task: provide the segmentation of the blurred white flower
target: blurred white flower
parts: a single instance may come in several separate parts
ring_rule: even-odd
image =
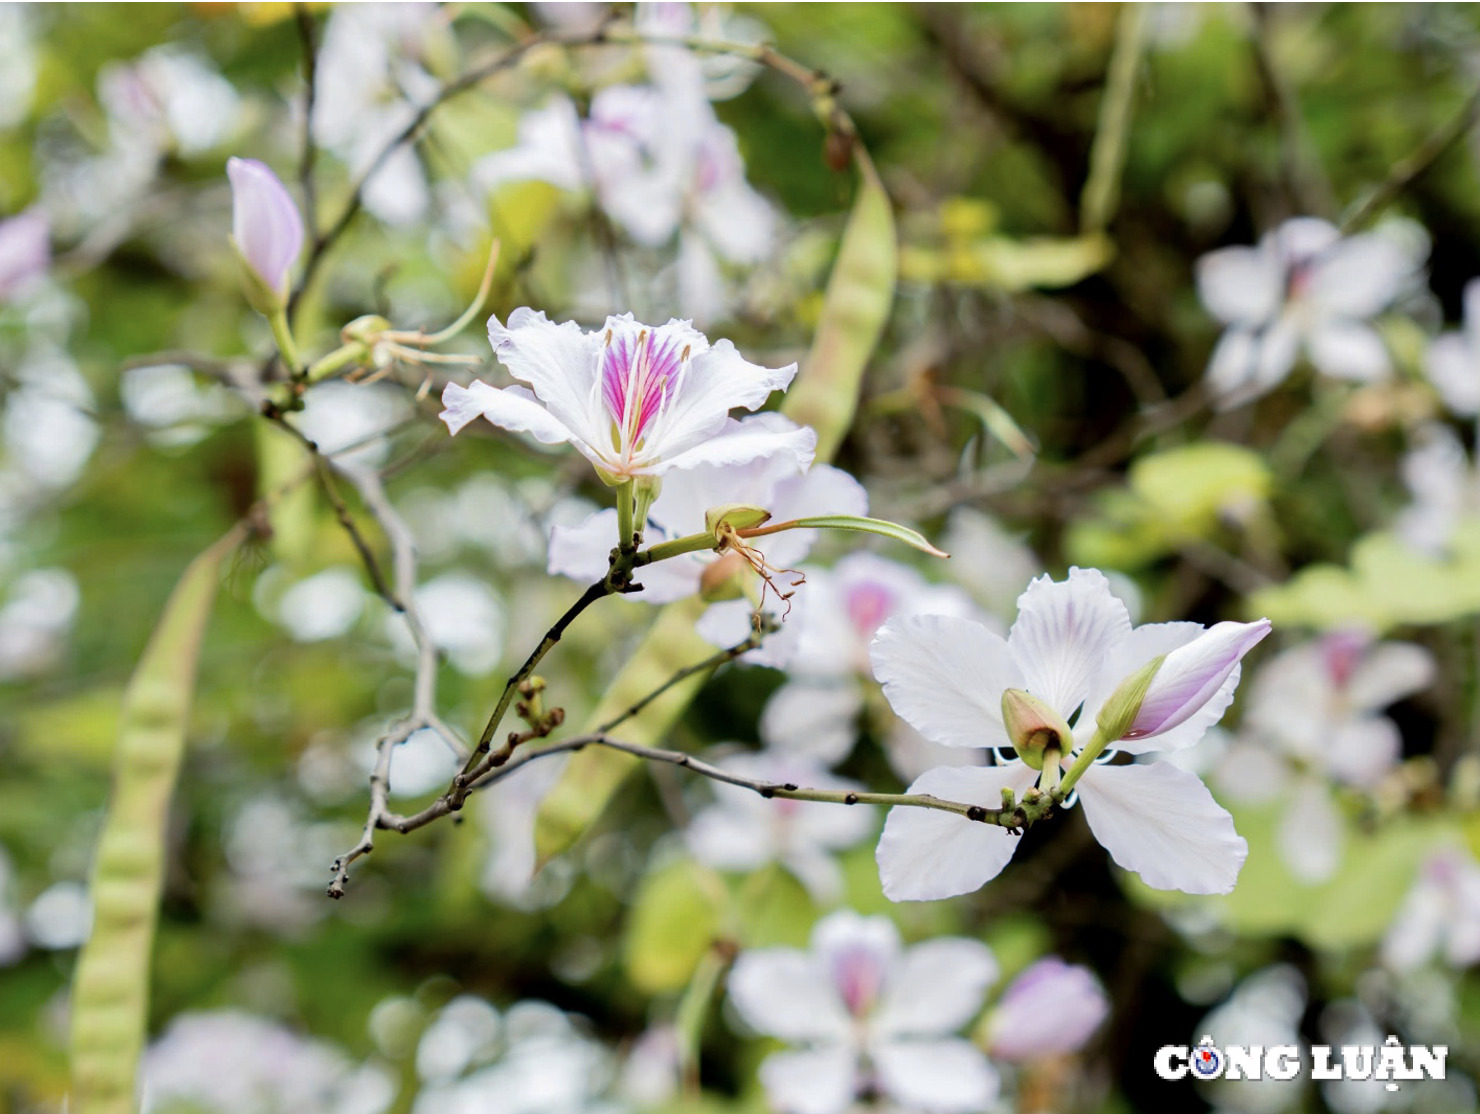
[[[91,900],[86,886],[80,882],[64,881],[52,884],[33,901],[24,914],[24,927],[27,936],[35,946],[51,950],[67,950],[79,947],[85,942],[90,932],[92,920]]]
[[[6,396],[0,435],[3,439],[6,465],[26,476],[34,487],[46,491],[56,491],[70,486],[80,477],[101,435],[91,411],[95,403],[90,387],[70,355],[61,349],[45,345],[31,350],[15,374],[21,385]]]
[[[204,59],[170,44],[153,48],[129,63],[114,62],[104,65],[98,77],[98,97],[109,119],[110,135],[115,150],[140,150],[150,162],[171,151],[188,158],[204,154],[224,144],[236,131],[242,115],[241,99],[232,85]]]
[[[789,753],[808,754],[830,765],[842,760],[852,748],[856,734],[855,722],[865,706],[864,680],[872,678],[868,646],[882,623],[895,615],[940,614],[986,619],[959,587],[930,585],[917,570],[868,552],[857,552],[840,559],[831,570],[806,568],[806,585],[794,598],[795,608],[787,623],[796,626],[796,646],[788,665],[790,677],[770,698],[760,717],[761,739],[769,746]],[[937,747],[941,758],[924,767],[914,765],[921,756],[912,748],[909,768],[900,772],[909,779],[934,766],[950,763],[951,751]],[[891,747],[890,760],[899,768],[898,758]]]
[[[416,590],[416,606],[426,633],[436,647],[445,653],[454,667],[468,676],[482,676],[497,666],[504,653],[506,614],[503,602],[486,581],[463,571],[452,571],[425,583]],[[393,612],[386,619],[388,633],[403,657],[414,657],[415,648],[403,617]]]
[[[1279,847],[1293,875],[1311,884],[1329,878],[1341,864],[1344,825],[1333,792],[1337,785],[1372,791],[1399,759],[1402,743],[1397,726],[1381,710],[1431,685],[1437,670],[1432,654],[1418,644],[1376,641],[1362,630],[1342,630],[1271,657],[1253,680],[1242,731],[1220,763],[1215,783],[1232,798],[1254,801],[1284,800],[1286,811],[1279,830]]]
[[[120,385],[121,398],[130,420],[149,430],[151,442],[168,446],[193,444],[208,434],[215,425],[242,416],[247,409],[240,396],[222,384],[199,385],[190,369],[177,363],[133,367],[124,373]]]
[[[1024,690],[1064,721],[1077,713],[1081,734],[1088,735],[1128,678],[1157,659],[1162,659],[1129,732],[1111,739],[1110,749],[1137,755],[1193,746],[1230,705],[1240,675],[1239,658],[1268,632],[1269,623],[1221,623],[1207,630],[1197,623],[1148,624],[1133,629],[1124,606],[1098,570],[1071,568],[1066,581],[1036,578],[1019,599],[1019,613],[1006,639],[967,619],[928,615],[893,619],[882,627],[872,646],[873,668],[894,711],[933,742],[971,750],[1012,747],[1003,719],[1003,697],[1010,690]],[[1227,813],[1195,775],[1168,762],[1120,765],[1097,762],[1088,768],[1075,788],[1092,832],[1120,866],[1138,873],[1149,886],[1195,893],[1226,893],[1232,889],[1248,851]],[[1002,872],[1018,846],[1017,835],[943,811],[899,806],[890,810],[877,850],[884,893],[894,900],[933,900],[975,890]],[[1039,781],[1039,771],[1019,759],[1000,764],[928,770],[908,790],[996,809],[1006,788],[1020,795]],[[1069,739],[1059,761],[1072,764],[1076,745]]]
[[[1468,851],[1455,847],[1442,847],[1429,856],[1407,898],[1389,928],[1382,944],[1383,962],[1398,972],[1410,972],[1436,957],[1452,967],[1461,968],[1480,962],[1480,865]]]
[[[449,1001],[423,1033],[416,1049],[416,1070],[421,1079],[433,1082],[455,1079],[477,1064],[491,1059],[496,1051],[502,1025],[497,1011],[483,999],[465,993]]]
[[[1480,412],[1480,279],[1472,279],[1464,289],[1464,315],[1462,331],[1443,333],[1431,342],[1426,353],[1426,366],[1429,377],[1446,405],[1456,414],[1472,416]]]
[[[1300,1034],[1301,1021],[1306,1005],[1306,982],[1295,968],[1284,964],[1262,969],[1244,978],[1225,1002],[1205,1016],[1191,1035],[1193,1044],[1205,1034],[1213,1034],[1220,1045],[1305,1046]],[[1221,1109],[1252,1114],[1274,1114],[1278,1111],[1302,1108],[1304,1082],[1276,1080],[1266,1076],[1260,1079],[1218,1080],[1204,1084]]]
[[[423,728],[413,733],[393,749],[389,793],[392,798],[406,799],[420,797],[435,790],[444,789],[460,767],[455,755],[441,735],[432,728]],[[362,751],[367,774],[374,764],[375,752],[373,746]]]
[[[367,601],[367,594],[362,582],[363,573],[350,567],[339,566],[327,569],[297,582],[283,592],[276,606],[277,620],[297,642],[312,642],[333,639],[348,633],[363,612]]]
[[[388,436],[410,418],[413,410],[405,392],[393,384],[356,384],[335,380],[315,385],[304,395],[304,408],[296,419],[299,430],[318,446],[319,452],[333,457],[338,467],[373,469],[383,463],[389,450]]]
[[[697,812],[684,834],[694,858],[722,870],[751,871],[774,862],[789,870],[819,902],[835,901],[842,891],[842,876],[831,854],[854,845],[871,835],[877,821],[872,807],[766,798],[751,790],[714,782],[715,803]],[[821,764],[807,758],[763,751],[732,755],[717,762],[722,768],[746,778],[841,792],[862,790],[866,787],[831,774]]]
[[[679,1036],[674,1025],[660,1024],[645,1030],[630,1047],[623,1063],[619,1082],[620,1094],[643,1111],[664,1106],[678,1095],[680,1084]]]
[[[657,248],[679,235],[677,292],[682,313],[702,323],[718,317],[725,305],[725,284],[719,262],[750,266],[763,260],[775,243],[776,210],[748,183],[734,132],[717,119],[706,93],[704,72],[690,50],[673,46],[653,46],[655,85],[611,85],[594,95],[587,118],[582,119],[570,99],[558,95],[520,121],[516,146],[485,157],[473,168],[474,181],[490,191],[509,181],[543,180],[570,192],[589,188],[601,209],[638,244]]]
[[[50,262],[50,226],[45,212],[37,207],[0,221],[0,304],[11,300],[46,272]]]
[[[80,602],[80,592],[75,578],[66,569],[53,568],[28,571],[17,578],[4,595],[4,606],[0,608],[0,681],[41,673],[56,664],[64,648]]]
[[[845,472],[822,463],[802,472],[793,453],[783,452],[731,465],[707,464],[670,473],[650,511],[644,542],[649,545],[706,531],[706,511],[729,503],[768,508],[772,524],[819,514],[866,514],[868,498],[861,485]],[[715,646],[726,647],[742,643],[751,632],[751,617],[756,605],[748,598],[723,598],[732,577],[745,593],[759,592],[761,583],[737,553],[705,550],[676,557],[637,570],[633,580],[644,587],[634,598],[651,604],[667,603],[705,591],[722,597],[703,614],[696,629]],[[551,533],[549,571],[589,583],[605,575],[617,533],[616,511],[608,508],[575,527],[556,527]],[[776,571],[771,574],[776,592],[790,592],[798,577],[791,573],[815,543],[817,530],[782,531],[747,543]],[[783,667],[791,660],[798,634],[789,622],[743,659],[750,663]],[[777,437],[791,437],[799,428],[777,415],[767,414],[750,420],[771,427]],[[767,610],[785,612],[785,607],[773,602]]]
[[[1069,965],[1053,955],[1030,965],[1009,984],[987,1020],[987,1046],[989,1054],[996,1060],[1022,1062],[1075,1052],[1080,1049],[1110,1013],[1110,1003],[1095,974],[1086,967]]]
[[[1303,349],[1317,370],[1331,377],[1362,382],[1381,380],[1391,374],[1391,361],[1382,339],[1369,322],[1414,285],[1427,252],[1427,242],[1412,225],[1391,223],[1371,232],[1343,238],[1333,224],[1314,218],[1295,218],[1262,238],[1256,247],[1225,247],[1202,257],[1197,264],[1197,284],[1204,306],[1228,327],[1213,352],[1207,375],[1221,406],[1233,406],[1265,394],[1289,374]]]
[[[446,16],[440,5],[424,3],[349,4],[335,7],[327,23],[317,61],[317,90],[312,123],[315,140],[348,164],[352,176],[364,175],[379,152],[412,121],[419,109],[436,95],[439,83],[425,68],[428,57],[439,48],[438,37],[446,32]],[[426,212],[430,198],[426,175],[413,144],[402,144],[364,184],[365,209],[389,225],[403,225],[417,220]]]
[[[213,1114],[379,1114],[389,1106],[396,1092],[390,1072],[376,1065],[356,1066],[338,1049],[322,1041],[297,1034],[272,1021],[241,1012],[223,1011],[180,1014],[145,1054],[142,1070],[144,1114],[206,1113]]]
[[[744,1021],[756,1031],[805,1048],[772,1053],[761,1063],[760,1078],[772,1106],[786,1114],[840,1114],[865,1094],[878,1094],[912,1111],[968,1113],[992,1103],[1000,1085],[995,1069],[972,1043],[953,1035],[974,1018],[999,970],[989,947],[970,939],[942,937],[903,949],[896,927],[885,917],[863,917],[845,908],[821,920],[814,929],[809,952],[780,947],[742,952],[729,975],[729,998]]]
[[[1411,496],[1411,502],[1399,512],[1395,525],[1396,532],[1413,548],[1434,556],[1442,555],[1449,547],[1456,529],[1462,522],[1480,517],[1480,477],[1464,446],[1449,427],[1431,421],[1421,426],[1415,434],[1416,446],[1405,453],[1399,464],[1400,475]]]
[[[541,759],[479,791],[477,797],[479,818],[489,837],[491,846],[480,877],[480,884],[485,893],[517,908],[532,908],[545,904],[552,895],[546,887],[536,885],[537,856],[534,833],[536,816],[543,800],[559,779],[567,763],[562,756]]]
[[[414,1114],[593,1114],[611,1109],[600,1101],[612,1074],[611,1057],[607,1050],[581,1033],[567,1016],[548,1003],[529,1001],[517,1003],[504,1016],[505,1051],[495,1062],[453,1081],[423,1085],[413,1108]]]
[[[32,23],[35,14],[23,3],[0,3],[0,129],[18,125],[30,111],[37,77],[37,54]]]

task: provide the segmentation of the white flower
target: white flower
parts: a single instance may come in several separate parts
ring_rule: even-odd
[[[980,1111],[995,1099],[999,1085],[996,1071],[974,1044],[953,1035],[976,1015],[999,970],[990,949],[977,941],[946,936],[903,950],[896,927],[886,918],[862,916],[842,909],[816,924],[809,952],[780,948],[744,952],[729,976],[729,997],[741,1016],[754,1030],[806,1048],[773,1053],[761,1064],[760,1077],[772,1105],[785,1114],[839,1114],[865,1093],[877,1093],[909,1110],[936,1112]]]
[[[724,284],[716,258],[743,266],[757,263],[769,253],[775,238],[776,214],[771,204],[748,184],[735,133],[715,117],[699,70],[674,61],[693,61],[687,49],[655,47],[660,57],[675,63],[662,67],[656,85],[615,85],[598,91],[584,120],[568,98],[556,96],[520,120],[516,145],[482,159],[474,168],[473,179],[486,190],[517,180],[543,180],[570,192],[589,188],[601,209],[638,244],[659,248],[679,233],[678,296],[685,313],[702,321],[713,318],[723,308]]]
[[[1079,1050],[1109,1014],[1109,1001],[1096,976],[1086,967],[1069,965],[1052,955],[1032,964],[1010,983],[987,1020],[987,1048],[994,1059],[1019,1062],[1075,1052]]]
[[[1292,872],[1300,879],[1314,883],[1330,877],[1340,865],[1344,826],[1332,792],[1335,785],[1371,791],[1400,758],[1401,740],[1397,726],[1381,710],[1431,684],[1437,668],[1429,650],[1411,643],[1375,642],[1365,631],[1349,630],[1329,633],[1318,640],[1277,654],[1253,679],[1242,739],[1230,748],[1219,770],[1217,785],[1231,796],[1254,801],[1284,798],[1286,812],[1279,831],[1280,850]]]
[[[445,30],[446,16],[440,5],[419,2],[337,6],[328,19],[317,61],[317,84],[312,123],[315,140],[347,163],[354,176],[364,174],[389,141],[411,123],[419,109],[436,95],[439,83],[421,64],[433,47],[436,33]],[[384,160],[363,188],[365,209],[389,225],[403,225],[422,217],[430,200],[426,176],[413,144],[403,144]]]
[[[142,1070],[144,1089],[142,1108],[145,1114],[204,1109],[225,1114],[377,1114],[388,1107],[396,1091],[388,1072],[374,1067],[355,1067],[342,1052],[326,1043],[298,1035],[269,1020],[234,1011],[182,1014],[145,1054]]]
[[[796,646],[788,664],[790,678],[769,700],[760,718],[761,737],[767,745],[793,753],[808,753],[829,764],[843,760],[854,744],[856,719],[866,704],[861,678],[872,678],[868,647],[879,627],[894,615],[941,614],[982,618],[961,589],[930,584],[917,570],[865,551],[842,557],[832,569],[806,569],[806,589],[797,594],[795,611],[787,621],[796,628]],[[943,748],[931,748],[939,753],[930,766],[945,764],[950,753]],[[913,777],[928,767],[912,765],[920,759],[911,753],[912,767],[904,776]],[[892,746],[888,754],[897,767],[899,757]]]
[[[1466,967],[1480,961],[1480,865],[1467,851],[1448,847],[1436,851],[1428,861],[1386,934],[1382,949],[1383,962],[1399,972],[1412,971],[1437,954],[1452,967]]]
[[[1067,721],[1077,715],[1078,733],[1088,736],[1106,701],[1125,678],[1165,655],[1162,671],[1179,680],[1191,675],[1177,665],[1184,657],[1221,683],[1191,686],[1205,702],[1174,725],[1148,736],[1111,740],[1112,747],[1132,754],[1183,749],[1196,743],[1231,703],[1241,670],[1222,653],[1211,663],[1199,650],[1205,645],[1225,646],[1231,633],[1245,650],[1268,630],[1268,624],[1221,624],[1209,631],[1195,623],[1150,624],[1132,629],[1126,609],[1097,570],[1072,569],[1066,582],[1036,578],[1019,599],[1019,614],[1006,640],[971,621],[940,616],[924,616],[886,622],[873,646],[873,665],[894,710],[934,743],[963,748],[1010,748],[1002,717],[1002,696],[1008,689],[1024,689]],[[1230,892],[1248,850],[1229,817],[1196,776],[1167,762],[1127,765],[1093,764],[1076,786],[1092,832],[1120,866],[1136,872],[1152,887],[1198,893]],[[1007,830],[936,810],[896,806],[890,813],[877,852],[885,893],[894,900],[928,900],[973,891],[1001,872],[1019,844]],[[1008,787],[1020,794],[1038,781],[1038,771],[1017,760],[989,767],[934,769],[913,782],[909,791],[995,808]]]
[[[716,782],[716,803],[699,812],[684,833],[691,853],[701,861],[723,870],[751,871],[773,862],[783,866],[801,881],[818,901],[835,901],[842,891],[842,878],[830,853],[855,845],[872,833],[876,821],[872,808],[764,797],[748,789]],[[766,751],[733,755],[716,764],[744,778],[843,792],[863,790],[863,786],[829,773],[815,761]]]
[[[50,262],[50,226],[46,214],[40,208],[34,208],[0,222],[0,303],[7,302],[46,272]]]
[[[1456,529],[1462,521],[1480,516],[1480,478],[1463,444],[1448,426],[1437,423],[1425,423],[1416,434],[1416,447],[1407,452],[1400,461],[1401,476],[1412,497],[1411,503],[1398,514],[1395,530],[1413,548],[1434,556],[1442,555],[1449,547]]]
[[[1464,318],[1462,331],[1444,333],[1430,343],[1425,357],[1429,377],[1447,406],[1455,413],[1470,416],[1480,413],[1480,279],[1472,279],[1466,286],[1464,292]]]
[[[1287,376],[1303,348],[1316,369],[1327,376],[1364,382],[1387,378],[1392,367],[1384,342],[1368,322],[1410,287],[1427,251],[1406,228],[1387,227],[1343,239],[1333,225],[1315,218],[1296,218],[1263,237],[1256,247],[1226,247],[1200,258],[1197,267],[1198,288],[1206,308],[1228,327],[1215,349],[1208,370],[1209,384],[1226,407],[1264,395]]]
[[[650,544],[704,532],[707,510],[728,503],[768,508],[772,523],[823,514],[863,515],[867,510],[866,493],[850,475],[825,464],[800,472],[795,454],[785,452],[730,466],[702,465],[668,474],[650,512],[644,540]],[[574,528],[556,527],[551,534],[549,572],[590,583],[605,575],[617,531],[615,510],[601,511]],[[655,604],[668,603],[700,592],[704,581],[731,569],[742,574],[746,569],[737,555],[704,550],[648,565],[635,571],[633,580],[644,588],[633,598]],[[796,529],[765,536],[748,543],[776,572],[771,574],[777,590],[788,591],[796,578],[788,572],[802,561],[816,540],[817,530]],[[698,623],[698,633],[717,646],[726,647],[742,642],[749,634],[753,604],[743,597],[713,604]],[[790,661],[797,638],[789,623],[744,659],[749,662],[781,667]],[[812,434],[774,413],[748,419],[761,436],[783,439]]]
[[[788,451],[801,467],[812,461],[816,434],[791,424],[729,418],[732,408],[757,409],[775,391],[787,388],[796,372],[796,364],[773,370],[745,361],[727,339],[712,345],[687,322],[673,320],[657,328],[637,323],[630,314],[609,318],[601,330],[585,333],[573,321],[554,326],[542,313],[520,308],[510,315],[508,327],[490,317],[489,335],[496,354],[514,377],[530,385],[496,389],[476,380],[468,389],[452,383],[444,390],[442,418],[454,434],[480,415],[501,428],[528,433],[544,444],[572,443],[610,483],[705,464],[737,464]]]

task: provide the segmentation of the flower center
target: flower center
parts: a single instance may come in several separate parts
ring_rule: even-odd
[[[866,642],[870,640],[894,609],[895,601],[891,592],[883,585],[873,582],[863,582],[852,587],[847,594],[846,606],[849,617],[860,640]]]
[[[601,380],[604,403],[612,420],[613,449],[625,455],[641,447],[641,442],[672,393],[676,380],[689,359],[690,349],[671,339],[659,340],[654,331],[644,328],[635,334],[607,330],[602,357]]]
[[[864,946],[847,947],[835,956],[833,974],[839,991],[850,1014],[855,1018],[863,1018],[871,1008],[877,996],[883,980],[883,971],[876,955]]]

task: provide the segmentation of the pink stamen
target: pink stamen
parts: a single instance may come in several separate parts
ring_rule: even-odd
[[[861,945],[854,945],[843,950],[835,957],[833,974],[837,986],[849,1013],[857,1019],[865,1016],[874,1003],[882,984],[884,972],[878,956],[871,950]]]
[[[849,617],[860,639],[865,642],[871,639],[883,623],[894,611],[896,604],[893,594],[883,585],[876,582],[863,582],[852,587],[847,594],[846,606]]]
[[[643,329],[635,336],[607,331],[607,344],[603,352],[602,389],[604,402],[627,447],[634,446],[640,441],[665,401],[688,355],[688,348],[680,349],[675,339],[657,340],[653,330]]]

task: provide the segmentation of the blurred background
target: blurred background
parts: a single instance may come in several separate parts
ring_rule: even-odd
[[[305,5],[0,5],[0,1072],[0,1110],[60,1111],[69,1085],[69,987],[92,921],[88,877],[108,806],[124,688],[186,565],[247,514],[251,535],[227,556],[199,655],[180,777],[167,809],[144,1060],[146,1109],[208,1111],[833,1111],[764,1084],[761,1064],[789,1045],[730,1001],[724,971],[747,951],[806,946],[816,924],[837,908],[889,919],[906,943],[961,936],[990,946],[1000,974],[956,1031],[996,1065],[996,1098],[912,1105],[876,1081],[847,1098],[861,1109],[1297,1111],[1473,1110],[1480,1061],[1480,483],[1472,464],[1480,390],[1480,303],[1467,314],[1466,283],[1480,273],[1480,15],[1469,5]],[[583,459],[478,423],[454,441],[436,417],[447,380],[503,382],[480,323],[527,304],[556,321],[685,317],[763,365],[839,361],[811,347],[820,329],[880,335],[826,399],[842,467],[867,488],[871,513],[913,525],[954,553],[949,563],[873,542],[819,540],[805,567],[855,623],[845,663],[720,668],[646,742],[724,757],[830,731],[837,777],[894,792],[932,763],[883,702],[862,649],[883,614],[848,612],[848,585],[888,581],[899,599],[932,590],[1003,631],[1031,575],[1101,567],[1139,622],[1272,618],[1276,633],[1249,658],[1234,708],[1186,760],[1231,811],[1251,850],[1235,892],[1211,899],[1154,891],[1113,865],[1075,809],[1026,833],[1009,869],[977,894],[899,905],[883,898],[873,853],[883,813],[779,832],[743,854],[695,835],[727,800],[681,769],[644,767],[585,808],[574,845],[536,870],[536,809],[562,771],[554,758],[475,796],[458,816],[405,836],[382,831],[336,903],[325,896],[333,862],[360,839],[378,740],[414,706],[419,642],[365,567],[407,572],[434,660],[435,715],[464,739],[475,736],[508,676],[581,587],[546,571],[548,535],[611,502]],[[282,423],[259,412],[280,378],[268,325],[243,299],[230,234],[228,156],[260,158],[286,182],[309,227],[293,329],[309,359],[334,350],[346,323],[376,313],[401,330],[439,330],[472,303],[495,239],[499,258],[483,311],[429,363],[416,342],[312,388]],[[1447,1044],[1444,1082],[1164,1082],[1151,1069],[1155,1050],[1210,1035],[1221,1044]],[[659,613],[639,600],[609,600],[583,618],[540,670],[570,724],[586,722]],[[1085,973],[1034,1049],[1002,1041],[1013,977],[1052,956]],[[413,813],[444,787],[457,764],[433,729],[396,747],[389,807]],[[853,328],[825,298],[846,229],[856,251],[898,260],[864,276],[887,313]],[[1314,254],[1279,236],[1293,217],[1326,221]],[[1292,339],[1287,360],[1257,346],[1279,327]],[[396,529],[415,542],[414,564],[396,565]]]

